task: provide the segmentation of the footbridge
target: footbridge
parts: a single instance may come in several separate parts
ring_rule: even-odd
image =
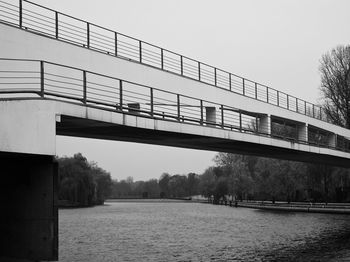
[[[57,259],[57,168],[54,159],[56,153],[55,136],[61,135],[136,142],[189,148],[247,154],[343,166],[350,167],[350,130],[331,124],[321,107],[296,97],[191,58],[54,10],[24,0],[16,1],[0,1],[0,158],[5,170],[12,170],[12,176],[5,176],[3,188],[8,188],[1,193],[7,215],[1,221],[2,254],[13,257],[41,259]],[[8,200],[19,208],[8,205]]]

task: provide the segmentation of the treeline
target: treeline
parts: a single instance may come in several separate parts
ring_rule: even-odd
[[[155,179],[151,179],[147,181],[138,181],[134,182],[132,177],[128,177],[127,179],[119,181],[113,180],[112,184],[111,197],[114,198],[181,198],[199,194],[199,175],[194,173],[190,173],[187,175],[171,175],[167,173],[163,173],[159,180]]]
[[[112,183],[111,198],[177,198],[190,197],[196,195],[200,195],[217,201],[224,198],[243,200],[298,201],[333,202],[350,202],[350,183],[349,170],[335,167],[259,157],[238,155],[223,153],[218,153],[214,159],[215,165],[207,168],[203,174],[171,175],[167,173],[162,174],[159,180],[153,179],[146,181],[133,181],[132,177],[120,181],[114,180]]]
[[[229,195],[241,200],[245,199],[252,200],[264,200],[303,201],[328,202],[346,202],[350,201],[350,185],[349,170],[341,168],[318,164],[312,164],[282,160],[250,156],[237,155],[224,153],[218,153],[214,160],[216,165],[207,169],[200,177],[200,184],[201,194],[207,197],[212,196],[216,200],[223,198]]]
[[[349,169],[282,160],[222,153],[218,153],[214,159],[215,165],[206,169],[203,174],[190,173],[185,175],[163,173],[159,179],[151,179],[147,181],[134,181],[132,177],[120,181],[111,179],[111,175],[93,162],[89,162],[82,154],[78,153],[71,157],[56,158],[59,164],[59,197],[60,203],[76,206],[88,206],[103,203],[106,198],[187,198],[196,195],[200,195],[217,201],[224,198],[243,200],[264,200],[334,202],[350,202],[350,182]]]
[[[95,162],[88,162],[86,158],[81,153],[77,153],[72,157],[57,157],[59,167],[58,168],[58,192],[59,204],[62,206],[90,206],[98,204],[103,204],[105,199],[109,197],[111,192],[111,187],[112,181],[109,173],[101,168]]]

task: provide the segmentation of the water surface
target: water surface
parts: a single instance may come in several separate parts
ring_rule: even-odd
[[[91,208],[60,210],[59,225],[59,251],[60,261],[191,261],[350,261],[350,216],[344,215],[274,212],[242,208],[236,208],[206,204],[185,202],[110,202],[105,205]]]

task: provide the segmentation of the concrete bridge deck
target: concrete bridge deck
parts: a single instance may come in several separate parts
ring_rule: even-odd
[[[0,198],[4,214],[0,219],[0,254],[10,257],[46,260],[58,258],[57,167],[54,158],[56,152],[55,135],[64,135],[126,141],[237,153],[249,154],[350,167],[350,130],[329,123],[321,107],[253,81],[165,49],[42,6],[26,0],[12,1],[0,0],[0,160],[4,170],[11,170],[11,175],[5,175],[1,181]]]

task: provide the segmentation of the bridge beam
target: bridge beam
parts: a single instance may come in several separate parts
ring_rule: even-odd
[[[0,184],[1,188],[0,193],[1,212],[0,221],[0,261],[6,261],[16,259],[45,260],[58,260],[58,221],[57,198],[57,164],[52,156],[0,152],[0,159],[1,169],[6,172],[1,172]]]

